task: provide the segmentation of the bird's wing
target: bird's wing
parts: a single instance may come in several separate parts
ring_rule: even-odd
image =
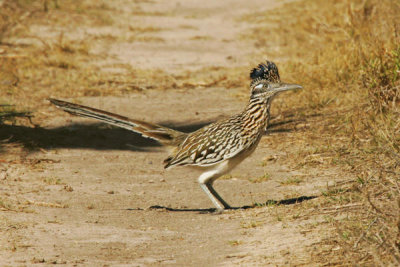
[[[232,158],[252,145],[251,143],[242,138],[242,125],[238,122],[238,118],[234,117],[229,119],[211,124],[193,133],[189,134],[183,142],[170,157],[165,160],[165,168],[176,166],[192,165],[199,166],[210,166],[226,160]]]

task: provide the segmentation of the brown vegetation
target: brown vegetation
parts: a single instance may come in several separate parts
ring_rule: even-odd
[[[331,221],[337,228],[339,237],[331,243],[338,243],[346,247],[343,251],[346,262],[361,264],[372,262],[386,266],[390,262],[397,265],[400,261],[400,64],[400,4],[396,1],[351,1],[347,0],[335,1],[310,1],[292,2],[272,13],[249,16],[243,19],[253,21],[257,26],[247,37],[255,38],[256,46],[263,47],[266,55],[282,56],[284,73],[293,73],[293,80],[306,86],[300,98],[292,99],[290,105],[299,111],[299,116],[307,121],[306,126],[297,137],[299,156],[293,160],[298,163],[303,160],[303,166],[328,164],[340,166],[355,174],[358,179],[350,191],[339,191],[332,196],[343,204],[361,202],[362,206],[347,213],[347,218],[337,217]],[[321,261],[328,260],[321,257]]]
[[[250,14],[241,19],[254,24],[254,30],[242,37],[253,39],[256,47],[262,50],[260,57],[272,59],[278,62],[285,81],[291,81],[304,85],[305,89],[294,97],[289,95],[284,102],[291,107],[291,112],[281,115],[301,122],[293,125],[298,131],[291,137],[294,141],[290,148],[293,156],[288,159],[295,168],[336,166],[359,177],[344,187],[339,186],[324,192],[323,208],[338,211],[333,215],[327,215],[326,221],[337,230],[337,234],[324,243],[330,248],[339,245],[343,248],[336,253],[315,252],[315,259],[321,263],[332,262],[339,264],[379,264],[383,266],[400,263],[400,9],[398,1],[382,0],[353,1],[349,0],[331,1],[305,0],[288,4],[271,12]],[[224,87],[231,88],[247,87],[247,67],[217,68],[205,68],[198,71],[171,75],[159,69],[143,70],[126,65],[118,66],[126,70],[125,74],[105,73],[89,61],[98,55],[90,55],[91,40],[73,40],[61,34],[51,42],[30,35],[27,25],[42,18],[51,19],[55,25],[68,25],[72,16],[59,16],[55,13],[72,13],[75,20],[82,24],[108,25],[114,22],[108,14],[110,8],[103,3],[87,5],[85,1],[68,1],[69,5],[56,1],[4,1],[0,11],[0,108],[0,124],[9,119],[13,124],[19,117],[31,116],[25,110],[38,110],[50,93],[61,97],[75,97],[85,95],[120,95],[144,89]],[[132,35],[128,41],[163,41],[144,35]],[[280,149],[289,149],[289,144],[280,144],[278,135],[271,135],[272,145]],[[162,30],[157,28],[130,28],[131,33],[140,34]],[[282,180],[284,186],[303,183],[301,178]],[[260,222],[251,220],[243,224],[243,228],[255,228]],[[8,40],[16,35],[26,42],[11,45]],[[6,199],[0,199],[0,209],[12,209]],[[35,114],[34,122],[40,121],[49,114]],[[251,181],[256,183],[268,180],[267,174]],[[211,38],[205,36],[194,36],[196,40],[206,41]],[[58,179],[44,181],[49,184],[59,184]],[[284,105],[282,99],[277,99],[278,107]],[[236,247],[241,242],[234,240],[231,245]],[[33,126],[28,120],[21,122]],[[48,8],[56,11],[48,14]],[[150,79],[157,82],[145,83]],[[145,12],[138,9],[137,14]],[[96,207],[91,204],[88,209]]]

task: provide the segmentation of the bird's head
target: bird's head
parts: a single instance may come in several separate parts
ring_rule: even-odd
[[[266,63],[262,63],[258,65],[258,67],[253,69],[250,74],[250,78],[252,79],[250,87],[251,89],[251,98],[259,98],[261,97],[266,99],[272,97],[281,92],[291,90],[297,89],[301,89],[302,86],[295,84],[290,84],[281,82],[277,66],[272,61],[266,61]]]

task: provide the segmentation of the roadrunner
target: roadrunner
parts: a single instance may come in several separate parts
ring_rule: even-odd
[[[63,110],[72,114],[96,119],[140,134],[145,137],[153,139],[164,145],[172,148],[170,155],[164,161],[165,169],[177,166],[187,166],[199,168],[203,171],[198,180],[201,187],[219,211],[231,208],[215,190],[212,185],[215,180],[230,171],[254,151],[267,128],[269,122],[271,101],[279,93],[284,91],[302,88],[300,85],[281,83],[277,66],[272,62],[268,61],[259,65],[251,71],[250,98],[249,103],[241,113],[208,125],[192,133],[185,133],[162,126],[141,121],[85,106],[54,99],[48,99],[52,103]]]

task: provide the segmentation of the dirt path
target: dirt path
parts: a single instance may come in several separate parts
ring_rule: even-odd
[[[68,115],[49,107],[54,116],[46,124],[47,142],[43,142],[43,151],[28,156],[31,166],[7,169],[0,190],[26,206],[23,212],[5,211],[0,214],[5,234],[0,239],[3,247],[0,251],[0,263],[12,266],[55,263],[63,263],[69,266],[138,266],[161,265],[198,266],[266,265],[296,265],[310,262],[313,245],[322,240],[318,225],[322,218],[305,216],[289,222],[281,219],[291,210],[301,211],[301,204],[286,206],[272,206],[246,210],[228,211],[221,215],[213,215],[207,212],[213,206],[196,183],[197,173],[184,168],[164,171],[161,163],[167,155],[156,143],[127,132]],[[252,26],[238,21],[239,16],[250,13],[256,9],[266,10],[277,6],[277,1],[254,0],[243,3],[236,1],[162,1],[137,3],[129,1],[110,1],[109,6],[121,13],[112,27],[80,28],[68,33],[69,38],[80,38],[85,35],[123,35],[125,26],[140,23],[142,27],[152,27],[164,29],[145,35],[154,42],[121,42],[93,45],[91,53],[103,55],[103,59],[91,63],[104,66],[104,70],[119,71],[116,64],[129,64],[135,67],[159,68],[171,73],[211,66],[248,66],[254,53],[252,43],[237,37]],[[72,100],[88,105],[136,118],[169,125],[186,130],[193,130],[222,116],[227,116],[240,110],[246,104],[234,96],[237,92],[215,87],[205,89],[146,91],[122,97],[86,97]],[[286,152],[271,150],[267,135],[253,155],[232,172],[232,176],[216,181],[216,187],[228,202],[237,207],[268,201],[319,195],[332,180],[332,170],[310,170],[306,173],[293,170],[276,159],[287,157]],[[51,38],[50,32],[43,32],[43,27],[33,26],[39,36]],[[174,208],[178,211],[147,209],[155,205]],[[303,230],[311,223],[315,226],[313,232]],[[291,132],[272,133],[287,138]],[[143,12],[142,16],[130,16],[136,10]],[[312,199],[306,205],[314,205]]]

